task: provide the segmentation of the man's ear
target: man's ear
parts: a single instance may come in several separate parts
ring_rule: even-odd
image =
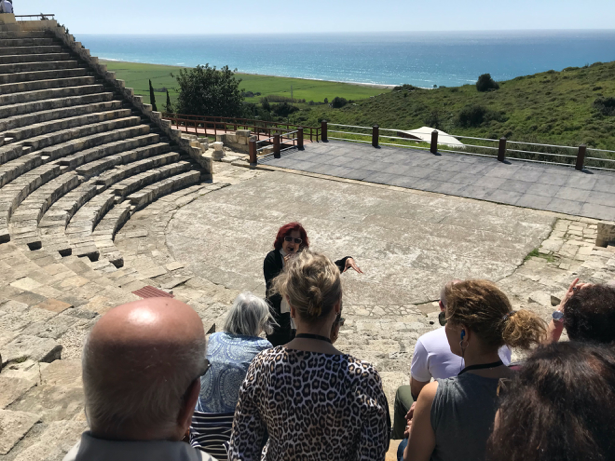
[[[293,306],[289,304],[290,310],[290,315],[292,319],[293,317],[293,320],[296,316],[296,310]]]
[[[185,434],[190,427],[194,411],[200,392],[200,378],[196,378],[191,384],[187,390],[184,399],[183,405],[178,416],[178,425],[182,430],[182,434]]]

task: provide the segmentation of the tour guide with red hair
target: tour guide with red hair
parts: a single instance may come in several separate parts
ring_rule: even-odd
[[[264,274],[266,283],[267,299],[273,310],[274,316],[278,325],[274,327],[274,333],[266,336],[273,346],[283,345],[291,341],[294,335],[294,328],[290,316],[290,308],[285,300],[278,294],[272,294],[272,280],[281,273],[286,262],[292,257],[302,250],[309,247],[310,241],[304,228],[299,222],[292,222],[281,227],[278,232],[274,244],[274,250],[268,253],[264,261]],[[347,256],[335,262],[341,273],[352,267],[357,273],[363,273],[352,257]]]

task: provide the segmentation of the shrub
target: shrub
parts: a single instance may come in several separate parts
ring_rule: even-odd
[[[610,116],[615,115],[615,97],[611,97],[607,98],[597,98],[593,104],[594,108],[598,110],[598,112],[605,116]]]
[[[505,122],[507,118],[504,112],[498,112],[486,109],[485,107],[478,105],[473,105],[471,106],[465,106],[457,116],[457,124],[462,127],[477,127],[482,125],[482,124],[494,121],[497,122]]]
[[[174,113],[173,107],[172,105],[170,96],[168,91],[166,91],[166,107],[165,109],[167,113]]]
[[[332,101],[332,107],[335,108],[341,108],[345,106],[348,102],[345,98],[337,97],[335,97]]]
[[[476,87],[478,91],[483,92],[499,89],[499,84],[493,80],[490,74],[486,73],[488,74],[483,74],[479,76],[478,81],[477,79]]]
[[[184,114],[214,116],[224,116],[228,117],[239,116],[243,113],[243,100],[239,85],[241,80],[235,78],[234,73],[226,65],[219,70],[206,64],[205,66],[198,66],[193,69],[179,69],[179,75],[176,79],[180,87],[178,103],[178,112]]]
[[[459,114],[457,119],[458,123],[461,127],[478,127],[484,122],[487,111],[485,107],[477,105],[472,106],[467,106],[463,108]]]
[[[277,115],[281,117],[287,117],[291,114],[300,110],[298,107],[291,105],[286,102],[279,104],[277,104],[272,106],[272,111]]]
[[[328,104],[329,103],[328,98],[324,98],[324,104]]]

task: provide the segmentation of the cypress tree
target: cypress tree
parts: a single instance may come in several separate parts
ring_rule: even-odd
[[[150,98],[150,103],[152,106],[153,111],[158,111],[153,87],[150,78],[149,82]]]
[[[168,90],[167,89],[166,96],[167,99],[166,104],[166,112],[172,114],[170,113],[174,113],[170,97]]]

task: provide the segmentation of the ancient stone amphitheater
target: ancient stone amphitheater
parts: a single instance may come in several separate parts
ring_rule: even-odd
[[[98,314],[117,304],[139,299],[132,291],[149,286],[168,290],[186,279],[186,271],[163,255],[159,266],[152,260],[138,265],[139,271],[126,262],[112,239],[134,212],[163,197],[186,202],[222,186],[211,182],[211,160],[174,130],[109,72],[53,20],[0,25],[0,274],[0,350],[3,367],[0,384],[0,459],[60,459],[84,427],[79,360],[55,360],[78,358],[82,340]],[[202,288],[199,294],[216,298],[216,287]],[[227,303],[231,294],[221,297]]]
[[[615,280],[615,247],[595,247],[600,221],[387,186],[264,167],[250,169],[225,163],[215,163],[200,143],[184,138],[102,65],[54,21],[42,20],[0,26],[0,351],[3,367],[0,374],[0,461],[60,460],[87,426],[83,409],[80,357],[84,339],[99,315],[119,304],[139,299],[158,288],[191,305],[200,315],[207,331],[218,324],[239,290],[249,289],[263,295],[262,260],[281,221],[303,219],[323,252],[340,256],[352,244],[353,255],[371,268],[364,276],[344,275],[344,325],[337,347],[372,363],[378,368],[391,405],[397,385],[407,383],[409,365],[416,338],[437,326],[438,307],[433,301],[441,284],[452,277],[491,277],[509,294],[515,306],[529,307],[548,319],[554,301],[576,276],[600,284]],[[286,194],[270,194],[282,187]]]

